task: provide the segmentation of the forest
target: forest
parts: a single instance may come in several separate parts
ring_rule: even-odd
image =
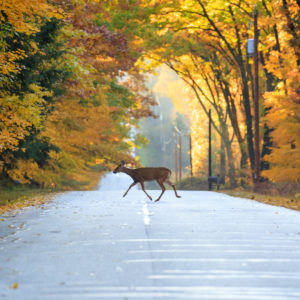
[[[167,92],[176,106],[180,106],[190,124],[190,133],[192,144],[193,174],[200,177],[207,176],[207,137],[208,115],[211,110],[215,168],[230,188],[247,184],[252,185],[255,179],[255,94],[258,93],[260,176],[259,181],[277,184],[288,184],[299,188],[300,172],[300,25],[300,0],[215,0],[111,0],[1,0],[0,16],[0,181],[20,185],[31,185],[43,188],[72,189],[89,189],[95,186],[101,174],[111,169],[123,159],[135,166],[141,165],[139,156],[134,155],[136,148],[147,147],[147,139],[139,132],[141,121],[146,118],[159,119],[154,107],[158,104],[146,83],[148,76],[164,65],[178,77],[166,81]],[[258,41],[258,69],[255,75],[254,57],[249,53],[247,45],[254,37],[254,9],[257,13]]]

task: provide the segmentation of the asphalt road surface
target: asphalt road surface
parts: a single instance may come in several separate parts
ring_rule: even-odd
[[[254,201],[236,198],[214,192],[178,191],[182,198],[176,198],[173,191],[167,191],[159,202],[151,202],[141,190],[132,189],[125,198],[121,198],[131,181],[126,176],[108,175],[101,183],[98,191],[65,193],[40,208],[31,207],[16,213],[0,217],[0,299],[22,300],[47,299],[166,299],[259,300],[300,299],[300,212],[266,205]],[[148,191],[155,198],[161,191]]]

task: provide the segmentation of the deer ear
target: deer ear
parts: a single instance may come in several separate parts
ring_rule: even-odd
[[[121,162],[122,165],[125,165],[125,161],[123,159]]]

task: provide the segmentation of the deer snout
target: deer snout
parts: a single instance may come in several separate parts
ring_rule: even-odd
[[[113,173],[115,174],[120,172],[120,170],[118,166],[116,169],[114,169]]]

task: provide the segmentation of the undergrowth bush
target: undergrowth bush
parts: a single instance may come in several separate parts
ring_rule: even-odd
[[[176,188],[180,190],[207,190],[208,188],[208,183],[206,178],[192,177],[188,177],[176,183]]]

